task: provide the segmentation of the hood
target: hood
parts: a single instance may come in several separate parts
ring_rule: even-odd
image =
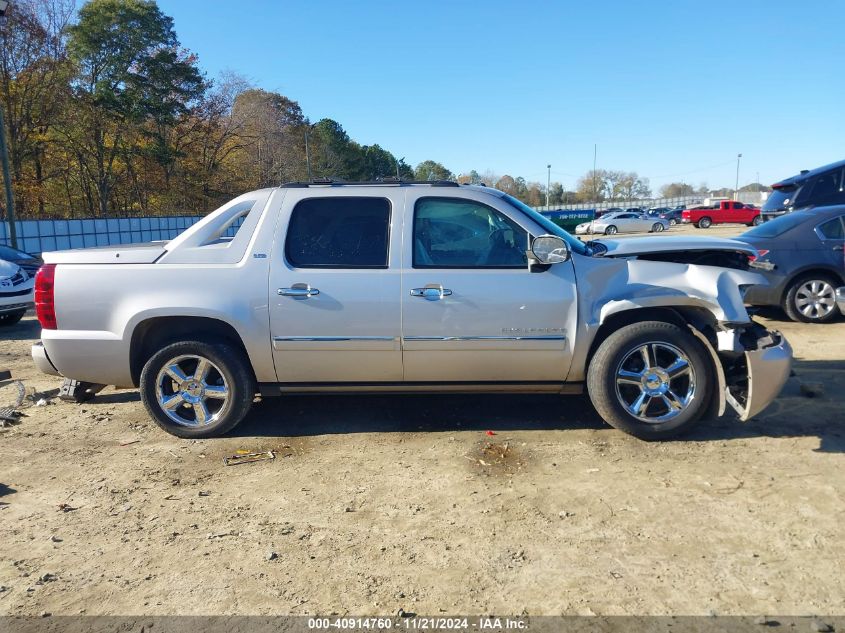
[[[20,268],[17,264],[4,260],[0,260],[0,279],[10,278],[17,274]]]
[[[605,247],[607,251],[596,255],[607,257],[622,257],[633,256],[650,253],[663,253],[683,251],[726,251],[742,253],[749,255],[757,255],[754,247],[746,243],[733,239],[701,237],[671,236],[647,237],[620,239],[608,239],[594,240]]]
[[[45,263],[62,264],[99,264],[103,263],[124,264],[143,264],[154,263],[165,251],[165,242],[156,242],[152,243],[128,244],[117,246],[85,248],[51,252],[46,252],[42,254]]]

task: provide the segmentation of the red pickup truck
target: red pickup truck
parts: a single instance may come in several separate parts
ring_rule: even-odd
[[[756,226],[762,222],[759,208],[739,202],[723,200],[712,205],[706,206],[699,206],[683,210],[681,218],[682,223],[692,223],[698,228],[708,228],[714,224],[736,223],[751,226]]]

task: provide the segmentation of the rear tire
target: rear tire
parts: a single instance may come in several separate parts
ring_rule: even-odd
[[[662,223],[655,223],[652,228],[652,232],[660,232],[664,231],[664,227]]]
[[[4,327],[11,326],[16,324],[22,319],[25,314],[25,309],[20,311],[7,313],[0,315],[0,327]]]
[[[751,226],[758,226],[763,223],[763,219],[761,215],[757,215],[752,221]]]
[[[678,224],[679,223],[677,219],[672,218],[669,221],[670,226],[674,226]]]
[[[697,224],[696,223],[697,228],[707,229],[711,227],[712,223],[712,222],[711,218],[707,217],[702,217],[704,218],[701,218]]]
[[[202,341],[184,341],[168,345],[153,355],[144,366],[140,379],[141,398],[149,414],[161,428],[175,436],[185,438],[207,438],[223,435],[240,423],[250,410],[256,391],[255,380],[247,360],[241,350],[227,343],[210,343]]]
[[[828,323],[836,319],[839,311],[835,303],[835,289],[840,284],[838,280],[831,276],[823,273],[811,273],[797,277],[791,284],[783,300],[783,308],[789,318],[794,321],[808,323]]]
[[[677,325],[658,321],[645,321],[625,326],[610,335],[599,347],[589,365],[587,379],[588,391],[593,404],[602,418],[615,428],[643,440],[658,440],[670,438],[687,432],[698,423],[707,410],[714,380],[712,363],[701,343],[692,335]]]

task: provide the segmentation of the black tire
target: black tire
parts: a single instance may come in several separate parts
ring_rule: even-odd
[[[618,233],[618,228],[614,225],[609,225],[605,230],[605,234],[608,235],[613,235]]]
[[[661,224],[663,223],[655,223],[652,228],[652,232],[661,232],[665,230],[665,227]]]
[[[0,327],[4,327],[11,326],[16,324],[22,319],[25,314],[25,310],[20,310],[22,311],[11,312],[0,315]]]
[[[140,377],[140,396],[149,414],[160,427],[169,433],[181,438],[206,438],[220,436],[233,429],[249,413],[256,391],[255,380],[247,360],[241,350],[227,343],[212,343],[201,341],[183,341],[168,345],[157,352],[145,364]],[[214,411],[215,420],[203,426],[187,426],[172,420],[159,403],[157,392],[159,374],[165,365],[180,357],[184,356],[204,358],[214,365],[213,373],[218,383],[222,380],[228,390],[228,396],[218,410]]]
[[[751,226],[758,226],[763,223],[763,219],[761,215],[757,214],[752,221]]]
[[[835,301],[835,290],[841,283],[834,276],[823,273],[809,273],[798,277],[791,282],[783,300],[782,307],[789,318],[794,321],[808,323],[828,323],[833,321],[837,318],[839,311],[834,302],[831,306],[833,308],[825,315],[813,316],[812,312],[808,315],[802,313],[797,303],[802,293],[802,287],[811,283],[828,284],[831,292],[830,296],[831,302]]]
[[[643,440],[661,440],[677,436],[688,431],[696,425],[707,411],[715,382],[712,361],[703,345],[690,333],[675,324],[658,321],[645,321],[626,326],[611,334],[599,347],[589,365],[587,379],[588,392],[595,408],[603,419],[615,428]],[[617,373],[628,359],[635,359],[637,350],[642,347],[653,343],[669,346],[681,351],[686,357],[691,371],[686,377],[673,378],[669,383],[670,390],[688,391],[694,379],[694,386],[688,402],[682,410],[673,417],[662,421],[647,422],[639,419],[628,410],[623,400],[625,395],[617,384]],[[663,404],[662,396],[654,396],[662,400],[653,402],[651,398],[646,405],[646,414],[650,409],[657,418],[663,406],[669,414],[669,404]],[[629,386],[644,392],[640,387]]]
[[[677,219],[673,218],[669,220],[669,222],[670,226],[674,226],[678,224],[679,223]]]
[[[712,226],[712,218],[706,217],[702,217],[696,225],[698,228],[707,229]]]

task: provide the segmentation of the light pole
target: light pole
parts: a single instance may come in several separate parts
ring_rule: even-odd
[[[736,182],[734,196],[735,202],[738,198],[738,187],[739,179],[740,161],[742,154],[738,152],[737,157]]]
[[[0,107],[0,159],[2,159],[2,170],[5,188],[6,210],[6,216],[9,227],[9,234],[11,246],[17,249],[17,242],[16,227],[14,213],[14,200],[10,173],[8,152],[7,150],[5,130],[2,107]]]
[[[546,203],[547,211],[550,204],[550,172],[551,164],[547,164],[547,180],[546,199]]]

